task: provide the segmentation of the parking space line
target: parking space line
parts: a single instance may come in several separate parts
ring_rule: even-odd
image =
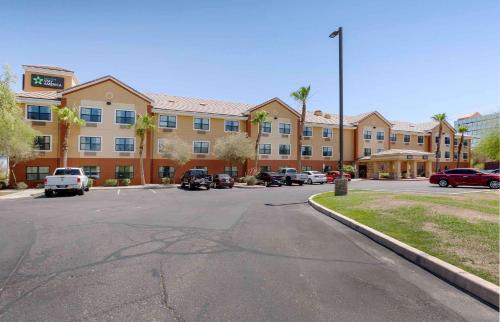
[[[157,193],[155,190],[151,189],[150,190],[151,192],[155,194]]]
[[[119,195],[121,190],[122,189],[118,189],[117,191],[117,195]]]

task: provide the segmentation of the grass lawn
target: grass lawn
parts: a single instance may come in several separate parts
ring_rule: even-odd
[[[314,201],[412,246],[450,263],[493,283],[499,285],[499,197],[498,193],[488,194],[476,194],[445,196],[407,194],[351,190],[348,196],[336,197],[330,192],[315,196]]]

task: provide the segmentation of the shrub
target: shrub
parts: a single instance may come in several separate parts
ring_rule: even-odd
[[[44,184],[40,183],[36,185],[36,188],[39,189],[43,189],[44,188]]]
[[[19,190],[23,190],[28,188],[28,185],[24,182],[18,182],[16,186],[16,189]]]
[[[246,177],[240,177],[238,180],[239,183],[246,183]]]
[[[130,182],[131,180],[127,178],[128,179],[121,179],[120,181],[120,185],[123,186],[129,186],[130,184]]]
[[[246,183],[248,186],[252,186],[256,184],[256,178],[253,176],[248,176],[246,179]]]
[[[116,179],[107,179],[105,180],[103,185],[106,187],[114,187],[118,186],[118,180]]]
[[[166,184],[164,185],[170,184],[170,178],[168,177],[165,177],[161,178],[161,180],[162,184]]]
[[[93,187],[94,181],[94,179],[89,178],[88,181],[88,185],[87,183],[88,188],[89,188]]]

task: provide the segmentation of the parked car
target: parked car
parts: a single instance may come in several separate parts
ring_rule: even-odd
[[[325,174],[321,172],[317,171],[304,171],[304,173],[308,175],[308,178],[306,182],[309,184],[319,183],[322,184],[326,182],[327,182],[327,178]]]
[[[192,189],[201,187],[205,187],[208,191],[212,184],[212,177],[208,175],[206,171],[202,169],[191,169],[186,171],[181,178],[181,188],[187,188]]]
[[[294,168],[281,168],[279,172],[284,178],[284,183],[289,186],[293,183],[300,184],[298,185],[303,185],[306,181],[308,178],[307,174],[302,173],[298,173],[296,169]]]
[[[283,183],[283,175],[280,174],[275,172],[260,172],[256,177],[257,182],[255,183],[264,185],[268,187],[274,185],[280,186],[281,187]]]
[[[46,176],[44,180],[44,191],[46,197],[52,197],[54,193],[67,192],[72,192],[79,195],[84,195],[84,192],[89,190],[88,182],[88,178],[85,174],[82,168],[56,168],[52,176]]]
[[[233,188],[234,184],[234,179],[230,176],[227,174],[216,174],[212,176],[212,187],[215,188],[224,188],[228,187],[229,188]]]
[[[334,183],[335,179],[340,175],[340,172],[338,171],[328,171],[326,174],[327,182],[330,183]],[[351,181],[351,175],[348,173],[344,172],[343,175],[346,180]]]
[[[448,187],[450,184],[452,187],[463,186],[486,186],[495,189],[499,188],[500,175],[486,172],[471,168],[456,168],[432,174],[429,180],[430,184],[437,184],[441,187]]]

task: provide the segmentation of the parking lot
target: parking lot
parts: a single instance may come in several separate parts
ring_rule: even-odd
[[[209,320],[246,321],[278,320],[301,321],[362,320],[382,321],[393,320],[417,321],[428,320],[450,321],[471,320],[497,321],[497,312],[359,234],[311,209],[305,202],[310,195],[334,189],[332,184],[248,189],[183,190],[176,187],[165,189],[126,189],[92,190],[83,196],[68,196],[55,198],[35,197],[0,201],[0,321],[71,321],[78,320],[101,321],[205,321]],[[439,188],[424,181],[400,182],[363,180],[350,182],[350,189],[386,190],[419,193],[499,193],[486,188]]]

